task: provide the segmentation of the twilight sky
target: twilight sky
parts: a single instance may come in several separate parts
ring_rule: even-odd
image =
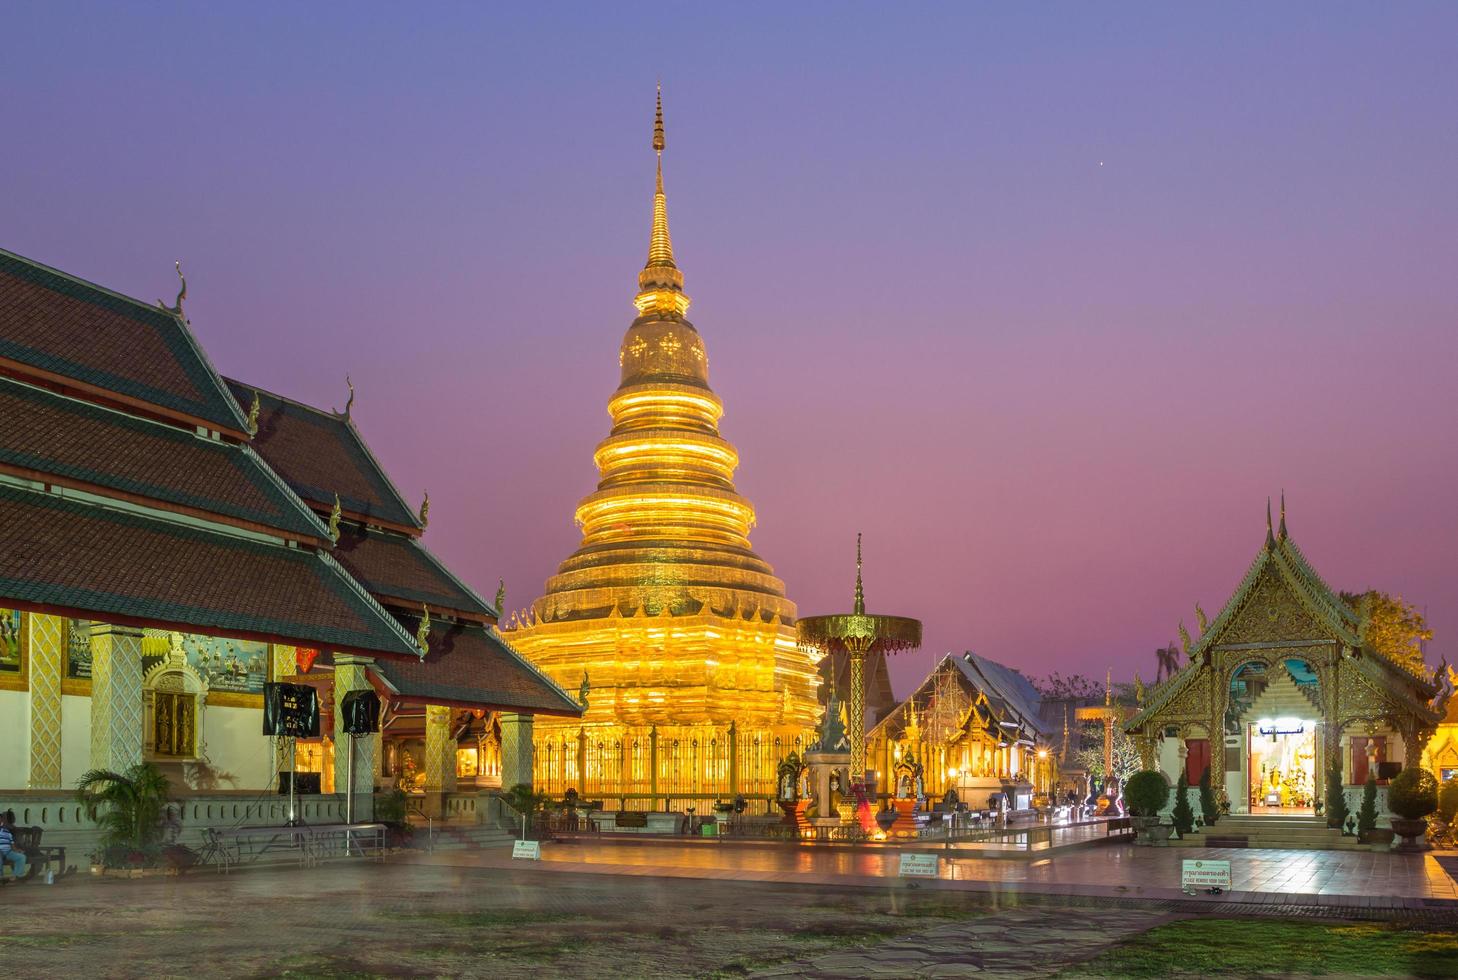
[[[1292,534],[1334,587],[1389,589],[1426,608],[1438,635],[1429,657],[1458,654],[1458,387],[1458,4],[897,6],[802,5],[104,4],[32,3],[7,8],[0,73],[5,93],[0,245],[140,298],[173,297],[175,257],[189,273],[191,322],[219,371],[314,404],[343,407],[347,371],[358,389],[354,418],[408,499],[432,492],[429,545],[489,598],[504,575],[512,607],[527,604],[577,541],[571,510],[596,482],[590,452],[609,427],[605,409],[650,227],[652,84],[663,76],[668,132],[665,173],[675,246],[726,413],[721,429],[743,455],[737,486],[759,509],[754,541],[806,615],[849,606],[855,530],[865,531],[869,608],[924,619],[927,647],[892,668],[901,693],[943,652],[973,649],[1026,670],[1153,675],[1153,652],[1200,601],[1213,616],[1262,544],[1266,496],[1287,489]]]

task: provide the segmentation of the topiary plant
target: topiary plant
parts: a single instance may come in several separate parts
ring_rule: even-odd
[[[1340,767],[1334,767],[1327,770],[1326,791],[1326,803],[1325,807],[1328,827],[1343,829],[1347,821],[1349,810],[1346,802],[1342,780],[1342,773]]]
[[[1369,769],[1364,787],[1362,801],[1357,816],[1357,828],[1359,839],[1364,838],[1376,827],[1377,814],[1376,809],[1376,784],[1373,772]]]
[[[1208,764],[1202,772],[1199,782],[1199,797],[1203,820],[1207,826],[1213,826],[1217,822],[1220,812],[1211,784],[1211,771]]]
[[[1458,778],[1451,778],[1442,784],[1438,796],[1438,813],[1445,823],[1452,825],[1458,817]]]
[[[1164,775],[1156,770],[1142,770],[1132,775],[1125,784],[1123,794],[1124,800],[1128,804],[1131,815],[1139,817],[1155,818],[1168,801],[1170,786]]]
[[[1171,817],[1172,824],[1182,839],[1192,831],[1194,824],[1194,813],[1189,801],[1188,792],[1189,787],[1187,773],[1181,771],[1175,790],[1176,798]]]
[[[1416,820],[1425,818],[1438,809],[1439,801],[1437,779],[1426,768],[1410,767],[1402,770],[1388,785],[1387,806],[1390,811],[1405,819]]]

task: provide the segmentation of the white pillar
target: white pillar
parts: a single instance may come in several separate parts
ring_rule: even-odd
[[[121,773],[143,761],[143,716],[141,647],[142,633],[137,629],[96,623],[91,626],[90,643],[92,661],[91,738],[91,767]]]

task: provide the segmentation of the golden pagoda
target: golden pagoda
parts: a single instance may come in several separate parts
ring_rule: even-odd
[[[621,383],[607,405],[614,426],[594,452],[600,483],[576,508],[582,543],[547,582],[545,594],[502,628],[509,641],[556,682],[580,693],[587,709],[581,721],[538,720],[533,739],[535,789],[557,795],[574,788],[583,797],[630,809],[682,808],[735,797],[772,799],[778,761],[812,742],[818,715],[816,654],[799,648],[795,628],[796,609],[770,566],[755,554],[747,537],[755,521],[754,509],[732,484],[738,453],[717,431],[723,404],[709,387],[705,345],[685,315],[690,305],[669,233],[662,167],[664,133],[660,90],[652,144],[658,160],[650,244],[634,304],[639,312],[620,344]]]

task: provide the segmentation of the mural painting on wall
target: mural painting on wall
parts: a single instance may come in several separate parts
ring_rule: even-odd
[[[210,693],[231,693],[261,696],[268,671],[268,643],[183,634],[182,646],[188,665],[207,682]],[[92,669],[88,622],[73,619],[69,633],[66,678],[78,680],[90,679]],[[168,652],[169,641],[166,633],[154,636],[149,633],[143,640],[143,667],[145,671],[161,661]]]
[[[22,668],[21,633],[21,618],[19,610],[0,609],[0,673],[19,673]]]

